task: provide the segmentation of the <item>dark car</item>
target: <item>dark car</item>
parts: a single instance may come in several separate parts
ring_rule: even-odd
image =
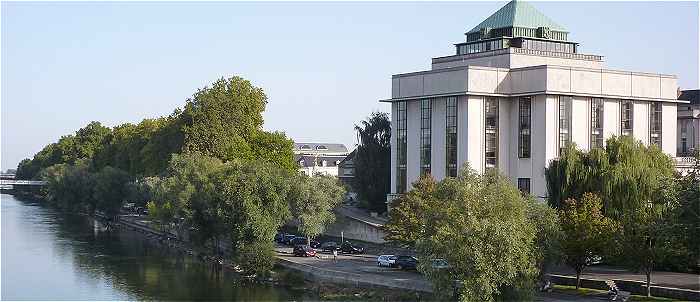
[[[324,242],[324,243],[320,245],[320,249],[325,252],[331,252],[335,250],[340,250],[340,246],[335,242],[333,241],[327,241],[329,242]]]
[[[315,249],[316,249],[320,248],[321,244],[320,242],[313,240],[310,241],[310,246]]]
[[[364,248],[360,246],[356,245],[354,245],[348,241],[346,241],[341,245],[340,250],[342,253],[357,254],[361,254],[364,252]]]
[[[292,239],[291,238],[289,245],[295,245],[293,246],[300,245],[309,245],[306,243],[310,243],[310,246],[313,248],[319,248],[321,245],[318,241],[312,240],[309,242],[306,237],[296,237]]]
[[[308,246],[304,245],[296,245],[293,250],[293,255],[296,256],[308,257],[312,257],[316,255],[316,251],[312,248]]]
[[[291,242],[292,240],[296,238],[296,236],[294,235],[288,234],[284,236],[283,243],[287,245],[292,245]]]
[[[290,241],[290,245],[296,246],[297,245],[307,245],[307,238],[305,237],[296,237],[291,240]]]
[[[276,234],[274,238],[274,241],[279,243],[283,243],[284,239],[286,234],[281,232],[280,232]]]
[[[397,257],[394,265],[400,269],[409,270],[415,270],[418,262],[417,258],[410,256],[406,256],[402,255]]]

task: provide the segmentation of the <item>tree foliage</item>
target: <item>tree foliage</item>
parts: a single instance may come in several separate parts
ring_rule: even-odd
[[[433,283],[435,292],[440,294],[442,299],[447,299],[456,290],[462,301],[491,301],[498,298],[523,299],[531,296],[537,271],[536,262],[536,239],[539,235],[534,223],[530,219],[528,207],[529,200],[524,198],[507,178],[492,172],[482,176],[466,166],[456,178],[447,178],[437,183],[427,175],[414,184],[413,189],[400,198],[397,207],[392,207],[387,228],[389,239],[407,243],[414,240],[419,260],[419,270]],[[432,266],[433,259],[445,259],[449,264],[448,268]],[[404,225],[407,230],[401,230]]]
[[[604,255],[613,249],[613,239],[618,227],[615,221],[603,215],[601,210],[602,206],[602,200],[597,194],[591,193],[585,193],[582,198],[578,200],[571,198],[564,202],[562,209],[560,211],[560,222],[564,235],[561,245],[565,262],[576,271],[576,288],[578,289],[580,285],[580,275],[587,266],[591,265],[595,258]]]
[[[359,142],[354,160],[355,168],[354,187],[358,194],[361,200],[366,201],[369,209],[381,213],[386,211],[386,196],[390,191],[390,167],[391,149],[390,145],[391,133],[391,123],[387,113],[379,112],[374,112],[366,120],[362,121],[360,125],[355,125],[355,131],[357,131]]]
[[[291,188],[288,197],[290,204],[291,215],[298,221],[298,230],[310,240],[319,235],[325,230],[325,226],[331,223],[335,220],[335,215],[333,209],[342,202],[345,191],[344,187],[340,185],[337,179],[329,176],[321,175],[310,177],[303,174],[295,177],[291,184]]]
[[[549,195],[548,200],[552,207],[561,208],[565,200],[570,198],[579,199],[586,193],[590,192],[599,194],[603,202],[603,210],[606,216],[616,218],[621,216],[624,212],[638,208],[640,204],[652,199],[654,194],[659,190],[665,179],[673,178],[675,171],[673,161],[656,146],[647,146],[629,136],[608,138],[605,149],[596,149],[586,152],[578,150],[574,144],[569,145],[561,158],[551,162],[545,173]]]

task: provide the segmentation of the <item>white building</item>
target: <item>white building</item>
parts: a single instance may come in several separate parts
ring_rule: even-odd
[[[677,156],[682,157],[686,157],[691,156],[700,149],[700,90],[684,90],[679,97],[679,100],[687,101],[689,103],[678,104],[678,129]]]
[[[392,80],[392,98],[384,101],[392,103],[391,195],[404,192],[423,173],[429,173],[438,180],[455,174],[467,161],[473,169],[482,172],[489,168],[496,168],[509,177],[522,190],[542,198],[547,196],[544,171],[551,160],[557,158],[567,142],[573,142],[583,149],[603,147],[606,139],[614,135],[631,135],[646,144],[656,144],[671,156],[676,153],[676,121],[677,76],[606,69],[602,56],[578,53],[578,43],[567,41],[568,32],[528,4],[513,0],[466,34],[466,42],[456,44],[456,55],[432,58],[432,70],[393,75]]]
[[[338,167],[342,160],[348,156],[348,149],[342,144],[314,143],[295,143],[293,151],[295,155],[295,160],[298,164],[300,173],[303,173],[309,176],[320,174],[334,176],[338,176]]]

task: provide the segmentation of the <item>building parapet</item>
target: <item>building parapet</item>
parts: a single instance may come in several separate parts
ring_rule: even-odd
[[[457,95],[516,96],[539,94],[549,94],[656,101],[686,103],[677,99],[677,89],[676,76],[671,75],[554,65],[543,65],[522,67],[509,69],[503,68],[468,65],[448,68],[392,75],[392,98],[384,101],[395,101],[409,99]]]
[[[520,54],[544,57],[562,58],[567,59],[593,61],[597,61],[602,62],[604,57],[599,55],[584,54],[576,53],[569,53],[546,51],[528,49],[513,47],[500,49],[491,51],[468,54],[447,56],[432,58],[432,64],[448,63],[458,61],[463,61],[485,57],[490,57],[508,54]]]

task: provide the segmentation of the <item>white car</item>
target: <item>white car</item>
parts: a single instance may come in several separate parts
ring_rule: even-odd
[[[388,267],[393,267],[395,264],[396,256],[394,255],[379,255],[377,259],[377,265],[381,267],[383,266]]]

